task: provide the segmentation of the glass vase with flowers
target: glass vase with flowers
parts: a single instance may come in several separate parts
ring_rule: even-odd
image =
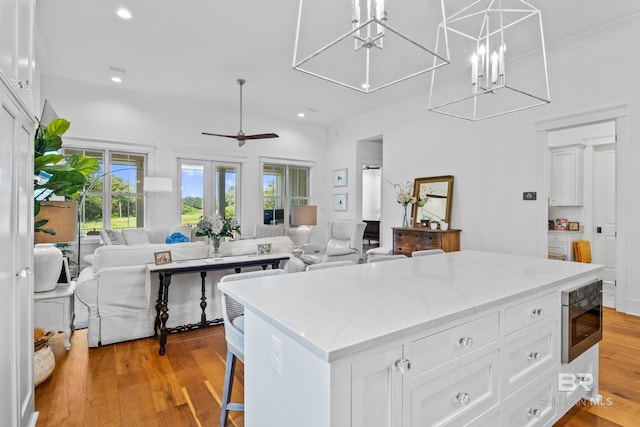
[[[220,247],[221,239],[226,237],[235,239],[236,233],[240,234],[240,227],[238,221],[234,218],[224,218],[218,214],[211,216],[203,216],[197,224],[196,227],[196,236],[206,236],[209,241],[209,257],[216,258],[220,258]]]

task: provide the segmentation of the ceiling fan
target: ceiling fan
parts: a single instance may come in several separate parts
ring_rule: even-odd
[[[238,140],[239,146],[243,146],[246,142],[246,140],[252,140],[263,139],[278,138],[279,135],[272,133],[257,134],[251,135],[246,135],[242,130],[242,87],[247,81],[243,79],[238,79],[237,82],[240,87],[240,128],[239,132],[235,135],[216,134],[214,133],[202,132],[203,135],[217,136],[220,137],[232,138]]]

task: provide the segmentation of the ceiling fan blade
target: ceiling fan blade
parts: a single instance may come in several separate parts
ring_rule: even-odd
[[[264,134],[244,135],[240,135],[236,137],[236,139],[241,140],[251,140],[264,139],[277,138],[280,136],[274,133],[266,133]]]
[[[202,132],[203,135],[215,136],[222,137],[237,139],[239,138],[237,137],[239,136],[235,135],[215,134],[215,133]]]

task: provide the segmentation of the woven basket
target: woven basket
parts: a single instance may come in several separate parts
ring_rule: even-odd
[[[34,385],[37,386],[46,380],[52,373],[55,367],[55,358],[52,350],[48,344],[49,339],[54,335],[54,332],[48,332],[40,338],[34,341],[34,364],[33,368],[34,376]]]

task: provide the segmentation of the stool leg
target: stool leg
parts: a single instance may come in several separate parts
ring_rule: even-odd
[[[228,409],[227,407],[230,401],[233,384],[233,378],[235,370],[236,358],[234,354],[230,351],[227,351],[225,374],[221,407],[220,423],[220,427],[225,427],[228,416]]]

